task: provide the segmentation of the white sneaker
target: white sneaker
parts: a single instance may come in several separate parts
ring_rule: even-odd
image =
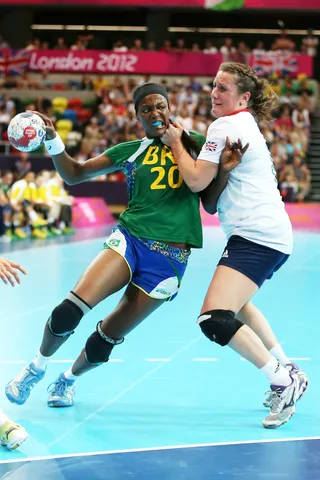
[[[291,375],[292,381],[290,385],[288,386],[271,385],[271,391],[275,393],[273,397],[269,415],[264,419],[262,423],[265,428],[277,428],[288,422],[294,413],[295,413],[296,403],[299,397],[301,387],[301,383],[299,378],[297,374]]]
[[[297,374],[299,378],[300,382],[300,389],[298,399],[299,401],[305,393],[308,387],[309,382],[306,373],[297,365],[293,363],[289,363],[284,367],[292,374]],[[276,394],[273,390],[269,390],[265,392],[265,398],[263,402],[263,406],[267,408],[271,408],[273,398],[277,395]]]
[[[1,445],[6,447],[11,450],[15,450],[17,448],[28,438],[28,434],[24,428],[18,424],[14,423],[9,420],[5,424],[4,426],[0,428],[0,441]]]

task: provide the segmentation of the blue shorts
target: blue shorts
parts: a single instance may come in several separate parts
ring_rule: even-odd
[[[260,288],[266,279],[270,279],[275,272],[286,262],[289,257],[289,255],[266,246],[261,245],[245,239],[242,237],[235,235],[230,237],[218,265],[223,265],[234,269],[242,273],[253,281]]]
[[[185,272],[190,251],[168,245],[161,242],[134,237],[123,227],[118,225],[113,230],[111,234],[106,240],[103,248],[109,248],[120,254],[126,262],[130,271],[130,282],[149,296],[156,299],[163,300],[172,300],[176,295],[179,289],[184,272]]]

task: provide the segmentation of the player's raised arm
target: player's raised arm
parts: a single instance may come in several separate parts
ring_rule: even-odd
[[[104,153],[94,158],[92,158],[84,162],[78,162],[67,154],[65,150],[65,146],[62,140],[56,131],[50,118],[36,111],[34,113],[41,117],[46,126],[46,136],[45,145],[52,159],[56,169],[66,183],[70,185],[80,183],[106,173],[110,172],[114,170],[114,165],[111,159]]]

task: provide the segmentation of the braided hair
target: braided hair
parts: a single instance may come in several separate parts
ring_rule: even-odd
[[[263,120],[268,121],[272,118],[272,110],[278,106],[278,97],[271,87],[270,83],[265,79],[257,77],[256,72],[249,66],[240,63],[232,62],[226,62],[221,64],[219,70],[225,72],[235,75],[235,81],[239,94],[242,94],[250,91],[251,95],[248,103],[248,107],[259,121]]]

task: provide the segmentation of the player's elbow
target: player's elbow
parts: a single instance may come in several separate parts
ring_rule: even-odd
[[[198,193],[202,191],[208,186],[209,182],[198,177],[199,178],[194,178],[192,181],[188,182],[188,186],[191,191],[195,193]]]
[[[206,212],[207,213],[211,215],[214,215],[217,211],[216,205],[214,205],[207,203],[202,202],[203,207]]]

